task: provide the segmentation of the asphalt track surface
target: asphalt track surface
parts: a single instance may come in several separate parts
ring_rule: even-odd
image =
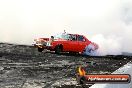
[[[125,56],[102,56],[94,57],[78,55],[71,55],[67,53],[63,53],[59,55],[55,54],[54,52],[46,51],[45,51],[41,53],[36,50],[33,46],[19,45],[3,43],[0,43],[0,88],[82,88],[82,85],[79,85],[76,80],[77,68],[80,66],[84,67],[87,73],[91,74],[93,73],[102,74],[109,74],[116,70],[127,63],[131,61],[132,61],[131,57]],[[90,84],[85,86],[87,88],[92,85]]]

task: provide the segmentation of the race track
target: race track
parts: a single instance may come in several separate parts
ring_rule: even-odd
[[[0,88],[82,88],[80,84],[79,86],[76,81],[76,76],[75,76],[77,72],[77,68],[80,66],[84,67],[88,74],[89,73],[100,73],[98,74],[105,73],[111,73],[119,68],[124,65],[131,61],[131,57],[117,57],[111,56],[93,57],[78,55],[70,55],[67,53],[63,53],[59,55],[58,55],[53,52],[49,52],[43,51],[45,52],[39,53],[33,46],[19,45],[3,43],[0,43]]]

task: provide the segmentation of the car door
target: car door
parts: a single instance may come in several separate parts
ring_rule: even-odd
[[[81,52],[84,50],[87,44],[87,41],[84,36],[80,35],[78,35],[78,51]]]
[[[69,34],[69,38],[64,44],[64,50],[67,51],[72,52],[76,52],[78,49],[78,45],[77,36],[73,34]]]
[[[63,51],[69,51],[70,47],[69,45],[71,41],[70,42],[69,36],[70,38],[70,34],[67,34],[62,37],[66,36],[65,37],[65,38],[62,42],[63,47]]]
[[[75,47],[79,44],[77,44],[77,40],[76,35],[70,34],[68,34],[69,39],[68,37],[67,41],[63,41],[63,51],[76,51],[77,49],[77,47]]]
[[[71,40],[66,40],[68,41],[63,42],[63,51],[67,51],[71,50]]]
[[[78,46],[77,35],[72,34],[71,36],[71,40],[69,45],[70,47],[70,51],[77,52],[78,52]]]

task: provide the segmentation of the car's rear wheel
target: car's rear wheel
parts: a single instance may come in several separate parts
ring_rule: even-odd
[[[61,45],[57,45],[55,48],[55,52],[56,54],[60,54],[62,52],[62,48]]]
[[[41,52],[45,49],[42,48],[38,48],[38,52]]]

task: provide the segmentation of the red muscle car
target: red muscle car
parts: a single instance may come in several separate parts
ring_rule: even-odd
[[[58,34],[54,36],[51,36],[51,38],[42,38],[36,39],[35,38],[34,43],[33,45],[38,48],[38,51],[41,52],[45,49],[52,51],[56,51],[54,52],[59,54],[61,52],[68,52],[72,53],[70,52],[75,53],[82,53],[86,51],[86,47],[90,46],[88,45],[93,45],[94,47],[88,49],[87,51],[90,52],[95,50],[98,49],[98,45],[88,40],[85,36],[77,34],[61,33],[62,34]]]

